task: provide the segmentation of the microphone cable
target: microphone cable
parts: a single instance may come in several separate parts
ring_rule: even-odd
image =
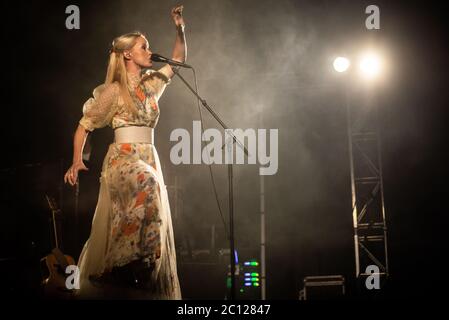
[[[212,168],[212,164],[210,160],[209,153],[208,151],[207,153],[209,170],[212,184],[217,205],[221,219],[223,224],[226,237],[229,241],[229,235],[227,230],[227,226],[224,218],[220,203],[218,196],[217,190],[213,173]],[[203,148],[203,142],[202,135],[204,131],[203,119],[202,114],[200,103],[200,100],[197,96],[197,105],[200,118],[201,126],[201,151]],[[195,89],[199,96],[199,91],[198,86],[196,72],[194,68],[192,67],[195,85]]]

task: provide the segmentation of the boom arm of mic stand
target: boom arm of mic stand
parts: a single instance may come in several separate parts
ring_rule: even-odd
[[[179,70],[176,68],[172,68],[173,72],[181,79],[190,90],[201,102],[201,103],[217,121],[226,130],[229,130],[228,126],[223,122],[207,103],[206,100],[202,99],[199,95],[189,84],[179,73]],[[228,133],[239,146],[243,149],[245,154],[249,157],[249,153],[245,146],[238,140],[232,132],[228,131],[227,131]]]

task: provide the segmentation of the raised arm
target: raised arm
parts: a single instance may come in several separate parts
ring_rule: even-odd
[[[173,20],[176,27],[176,37],[172,55],[172,60],[184,63],[186,61],[187,53],[187,47],[184,29],[185,29],[185,24],[182,13],[183,9],[182,5],[172,9],[171,14]],[[170,65],[167,64],[158,71],[162,73],[170,80],[174,75],[173,71]]]

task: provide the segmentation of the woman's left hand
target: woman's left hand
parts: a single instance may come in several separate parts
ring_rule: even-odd
[[[172,17],[177,28],[178,27],[184,25],[185,25],[182,14],[183,8],[183,4],[172,9],[171,14]]]

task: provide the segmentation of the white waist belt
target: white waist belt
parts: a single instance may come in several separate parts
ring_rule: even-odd
[[[154,144],[154,132],[153,128],[148,127],[144,126],[130,126],[128,127],[121,127],[114,130],[115,138],[115,143],[145,143]]]

